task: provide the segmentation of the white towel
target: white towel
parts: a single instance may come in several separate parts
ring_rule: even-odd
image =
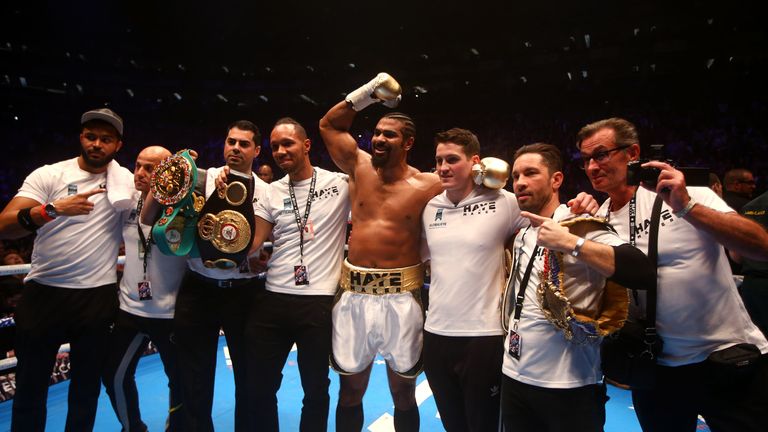
[[[134,193],[135,189],[133,174],[127,169],[121,166],[113,159],[107,169],[107,197],[111,204],[118,210],[125,210],[130,209],[133,205],[132,197]]]

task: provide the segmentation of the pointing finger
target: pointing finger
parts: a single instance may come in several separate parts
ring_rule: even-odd
[[[106,189],[102,188],[98,188],[90,191],[84,192],[77,195],[87,198],[96,194],[102,193],[106,192]]]
[[[522,217],[528,218],[531,222],[533,226],[538,226],[547,220],[548,218],[537,215],[526,211],[522,211],[521,214]]]

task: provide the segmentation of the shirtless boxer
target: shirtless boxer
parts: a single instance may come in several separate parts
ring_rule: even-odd
[[[443,190],[436,174],[422,173],[407,164],[407,153],[414,146],[415,126],[406,114],[388,113],[379,120],[372,139],[372,155],[360,149],[349,131],[357,112],[374,103],[384,102],[385,106],[394,107],[400,99],[401,87],[391,76],[382,73],[365,85],[350,93],[345,100],[334,106],[320,121],[320,133],[336,166],[349,175],[353,233],[350,237],[348,258],[343,267],[340,285],[342,290],[333,311],[333,343],[332,364],[341,374],[339,400],[336,413],[337,431],[361,431],[363,424],[362,399],[367,387],[373,359],[378,352],[387,360],[389,385],[395,407],[394,425],[397,431],[418,430],[419,418],[415,395],[415,378],[421,370],[423,313],[419,298],[423,277],[420,252],[421,246],[421,214],[427,202]]]

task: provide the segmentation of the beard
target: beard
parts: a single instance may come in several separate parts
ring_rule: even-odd
[[[93,168],[101,168],[109,164],[115,157],[115,153],[105,155],[104,159],[95,159],[91,158],[85,150],[81,150],[81,155],[87,165]]]
[[[538,214],[542,209],[549,201],[552,195],[551,193],[545,193],[539,194],[533,193],[535,194],[530,195],[528,200],[522,203],[518,202],[519,207],[521,210],[536,214]]]
[[[374,167],[377,168],[383,168],[387,163],[388,162],[390,153],[386,151],[386,153],[382,155],[377,155],[375,152],[372,156],[371,162]]]

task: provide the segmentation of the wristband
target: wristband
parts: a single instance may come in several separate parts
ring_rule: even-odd
[[[31,208],[26,208],[18,211],[17,214],[17,220],[20,226],[24,229],[30,232],[34,232],[40,227],[33,220],[31,216]]]
[[[45,222],[49,222],[53,220],[54,220],[54,218],[50,216],[46,210],[46,205],[48,204],[43,204],[39,207],[40,211],[40,214],[42,218]]]
[[[679,211],[674,213],[674,215],[678,218],[684,218],[692,209],[697,203],[693,198],[690,198],[689,202],[688,203],[683,209]]]
[[[570,253],[572,257],[578,257],[579,254],[582,247],[585,243],[585,239],[580,237],[578,239],[574,248]]]

